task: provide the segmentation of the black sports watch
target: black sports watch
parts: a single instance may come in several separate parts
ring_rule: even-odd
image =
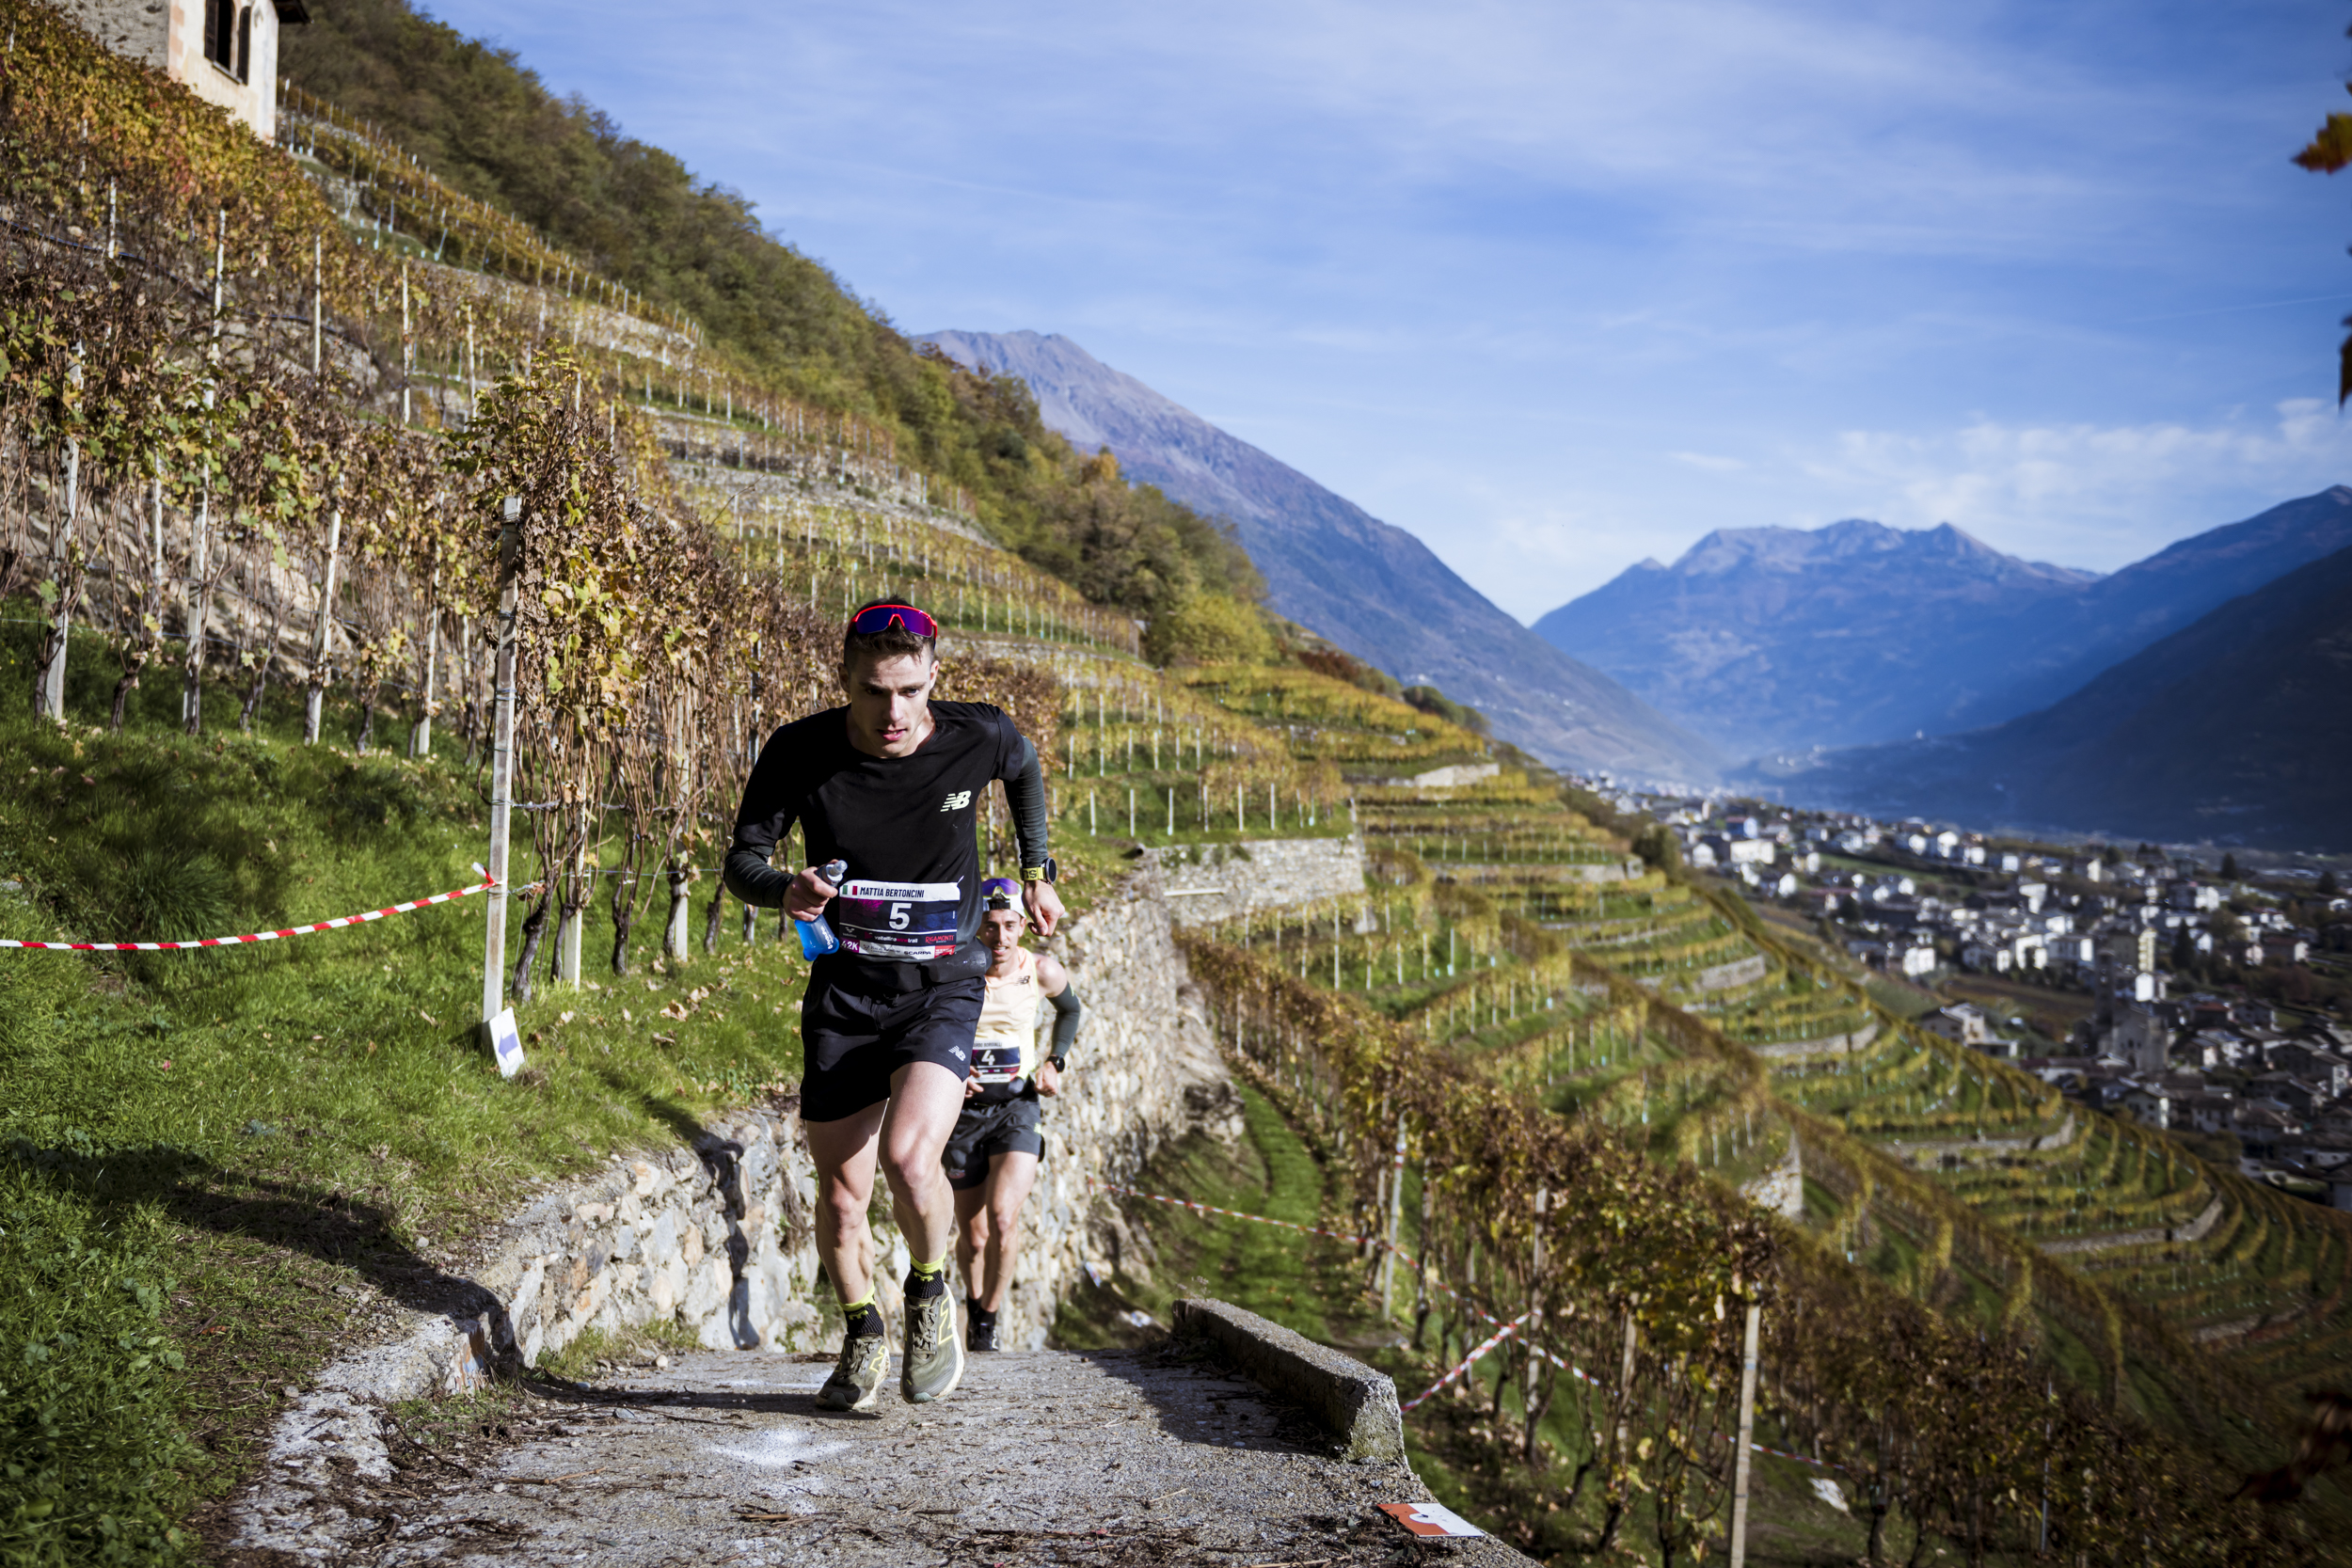
[[[1057,882],[1057,862],[1049,854],[1041,865],[1023,867],[1021,872],[1022,881],[1026,882],[1041,881],[1050,884]]]
[[[1053,1067],[1057,1072],[1066,1070],[1066,1059],[1063,1055],[1057,1053],[1046,1058],[1047,1063]]]

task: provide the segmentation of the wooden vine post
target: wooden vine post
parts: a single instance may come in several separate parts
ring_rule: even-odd
[[[503,1008],[505,980],[505,942],[508,891],[509,821],[512,803],[516,624],[521,539],[522,501],[517,495],[505,498],[499,548],[500,591],[494,671],[491,787],[487,876],[493,885],[485,896],[486,927],[481,1021],[486,1026]]]
[[[1753,1301],[1745,1307],[1741,1372],[1729,1544],[1729,1568],[1744,1568],[1745,1542],[1749,1499],[1760,1306]]]

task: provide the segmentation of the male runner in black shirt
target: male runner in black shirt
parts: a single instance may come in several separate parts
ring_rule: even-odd
[[[814,961],[802,1012],[805,1059],[801,1109],[818,1178],[817,1244],[849,1324],[838,1366],[818,1396],[826,1409],[866,1409],[878,1396],[888,1355],[872,1272],[866,1212],[879,1158],[911,1256],[900,1391],[913,1403],[944,1398],[961,1379],[964,1354],[945,1277],[956,1220],[940,1157],[960,1113],[990,954],[977,940],[982,885],[975,818],[989,784],[1003,780],[1014,820],[1029,916],[1048,935],[1062,914],[1047,844],[1045,794],[1036,750],[998,707],[934,701],[937,625],[915,607],[880,600],[860,608],[848,624],[839,675],[849,703],[781,727],[763,749],[747,784],[724,868],[727,887],[745,901],[809,921],[831,910],[842,949]],[[768,862],[797,819],[809,867],[791,877]],[[838,858],[849,865],[839,887],[822,880],[816,867]]]

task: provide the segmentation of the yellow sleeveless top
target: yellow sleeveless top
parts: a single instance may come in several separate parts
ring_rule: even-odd
[[[979,1099],[988,1101],[1011,1099],[1027,1090],[1041,1057],[1038,1048],[1038,1007],[1042,997],[1035,955],[1025,949],[1016,949],[1012,974],[1000,978],[988,976],[971,1059],[972,1077],[983,1086]]]

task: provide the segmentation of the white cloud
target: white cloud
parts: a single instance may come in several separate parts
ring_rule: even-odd
[[[1926,527],[1947,521],[2012,552],[2106,570],[2121,566],[2175,540],[2352,477],[2352,427],[2322,400],[2296,399],[2278,404],[2267,419],[2243,418],[2202,426],[2173,422],[2129,425],[2012,425],[1984,419],[1940,436],[1851,430],[1829,453],[1799,462],[1804,473],[1853,501],[1840,515],[1860,513],[1899,527]]]
[[[1666,454],[1676,461],[1708,472],[1734,472],[1745,470],[1749,466],[1744,460],[1724,455],[1677,451]]]

